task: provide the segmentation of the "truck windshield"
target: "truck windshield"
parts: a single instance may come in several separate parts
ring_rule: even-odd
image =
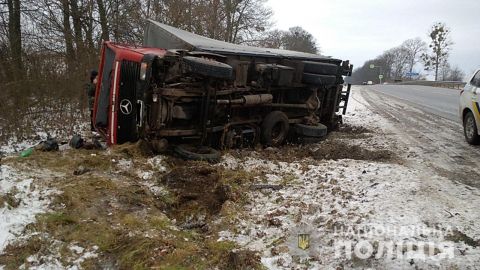
[[[107,47],[105,50],[104,60],[104,64],[102,68],[102,75],[100,88],[100,92],[98,96],[97,107],[95,121],[96,126],[102,127],[106,127],[108,124],[108,110],[110,94],[112,75],[114,65],[115,55],[114,51]]]

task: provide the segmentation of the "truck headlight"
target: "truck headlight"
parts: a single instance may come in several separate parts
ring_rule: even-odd
[[[140,80],[145,80],[146,78],[147,68],[148,64],[146,62],[142,62],[140,68]]]

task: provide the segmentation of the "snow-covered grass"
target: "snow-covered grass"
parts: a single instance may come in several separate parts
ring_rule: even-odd
[[[38,254],[30,256],[26,259],[28,266],[24,265],[20,266],[20,269],[41,270],[55,270],[60,269],[73,270],[77,270],[82,269],[81,264],[85,261],[89,259],[94,259],[98,257],[97,251],[99,247],[94,246],[90,249],[86,249],[77,245],[71,245],[68,247],[69,251],[76,255],[76,258],[70,258],[70,263],[66,268],[62,262],[63,261],[67,261],[67,258],[63,258],[60,251],[56,247],[52,245],[52,251],[55,250],[56,256],[39,256]],[[56,244],[61,245],[61,242]]]
[[[74,134],[79,134],[84,138],[92,136],[89,130],[89,122],[83,122],[79,120],[77,125],[75,125],[73,129],[54,130],[49,130],[49,132],[44,131],[45,128],[37,127],[35,132],[31,135],[27,137],[20,137],[13,135],[4,141],[0,141],[0,156],[4,155],[8,155],[22,151],[31,147],[35,146],[48,138],[56,138],[59,142],[63,141],[67,142]]]
[[[38,179],[27,173],[18,171],[18,170],[6,165],[0,165],[0,254],[7,244],[21,234],[26,225],[35,221],[35,216],[48,210],[49,198],[55,191],[41,186],[41,183],[37,183]],[[1,198],[9,198],[5,200]]]

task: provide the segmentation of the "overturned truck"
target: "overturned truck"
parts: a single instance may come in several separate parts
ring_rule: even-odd
[[[350,91],[350,85],[344,86],[344,76],[351,76],[352,66],[349,62],[313,54],[285,50],[261,48],[232,44],[204,37],[153,21],[148,21],[145,32],[144,47],[122,45],[105,41],[103,45],[95,101],[93,119],[94,126],[107,140],[108,144],[119,144],[144,138],[160,151],[168,143],[202,146],[195,151],[184,147],[176,150],[191,158],[208,156],[207,146],[218,148],[242,147],[259,143],[268,146],[277,146],[288,140],[303,142],[317,141],[327,134],[327,129],[334,129],[341,120],[341,115],[345,113]]]

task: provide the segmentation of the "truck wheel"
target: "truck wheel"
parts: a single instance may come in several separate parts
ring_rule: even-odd
[[[308,61],[303,61],[304,67],[304,71],[305,73],[309,73],[327,75],[336,75],[338,71],[338,66],[334,64],[327,63],[323,63]]]
[[[306,84],[317,85],[331,86],[335,84],[337,79],[337,77],[332,75],[321,75],[309,73],[303,73],[302,82]]]
[[[279,146],[284,142],[287,137],[289,126],[288,117],[283,112],[279,111],[273,111],[268,114],[264,119],[261,126],[261,139],[263,144],[267,146]]]
[[[464,133],[466,140],[469,144],[476,145],[480,144],[480,136],[478,135],[478,131],[475,119],[473,113],[469,111],[465,116],[464,119],[463,123],[464,129]]]
[[[187,71],[192,73],[214,78],[221,79],[228,79],[232,78],[233,70],[231,66],[223,63],[208,59],[189,56],[183,56],[183,60],[187,68]]]
[[[322,124],[318,124],[314,126],[301,124],[295,124],[295,130],[298,135],[303,136],[310,137],[319,138],[323,137],[327,135],[327,128],[326,126]]]
[[[194,160],[207,161],[213,163],[219,162],[221,154],[213,148],[206,146],[181,145],[174,146],[174,152],[180,157],[186,160]]]

